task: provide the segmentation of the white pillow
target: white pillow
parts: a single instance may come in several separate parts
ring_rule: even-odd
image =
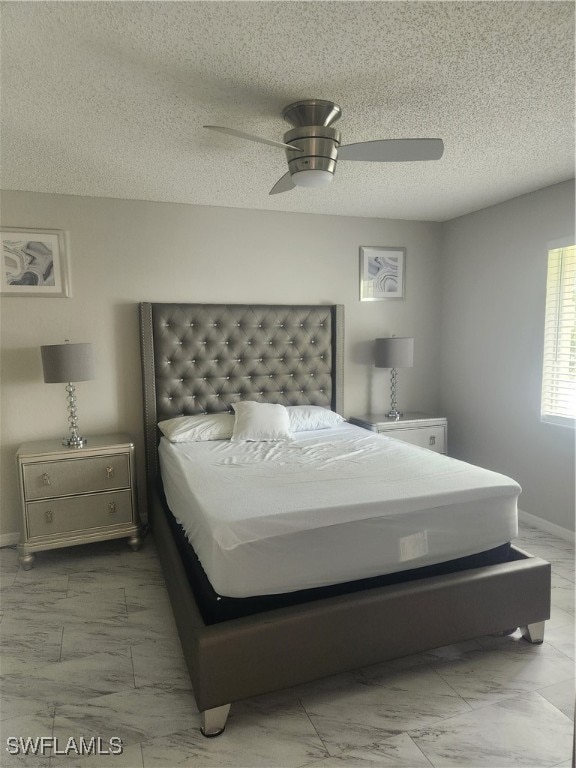
[[[253,401],[242,401],[233,404],[235,418],[232,441],[268,441],[291,440],[290,423],[287,410],[283,405],[277,404],[262,403]]]
[[[158,427],[170,442],[205,441],[231,439],[234,425],[234,415],[230,413],[214,413],[177,417],[157,423]]]
[[[287,406],[291,432],[315,430],[329,428],[338,426],[346,419],[337,413],[327,408],[321,406],[307,405],[299,406]]]

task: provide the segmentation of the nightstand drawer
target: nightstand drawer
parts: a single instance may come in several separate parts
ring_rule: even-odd
[[[435,426],[431,427],[424,427],[390,430],[391,431],[379,430],[381,434],[385,434],[391,438],[396,439],[426,448],[441,453],[445,453],[446,449],[446,432],[444,426]]]
[[[28,534],[30,538],[77,531],[84,531],[94,528],[131,522],[133,513],[132,508],[131,494],[129,490],[115,492],[56,499],[52,501],[44,501],[27,503]]]
[[[23,473],[24,491],[26,500],[49,498],[89,492],[114,490],[129,487],[130,481],[129,455],[125,453],[110,455],[25,464],[22,469]]]

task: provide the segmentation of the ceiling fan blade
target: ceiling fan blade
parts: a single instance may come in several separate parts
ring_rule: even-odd
[[[436,160],[443,156],[444,146],[442,139],[389,139],[355,143],[341,146],[338,150],[338,160],[345,160],[371,162],[395,162]]]
[[[296,151],[302,151],[300,148],[281,142],[276,141],[261,137],[238,130],[230,128],[210,125],[204,125],[203,127],[211,130],[249,140],[254,142],[261,143],[276,147],[283,149],[288,149]]]
[[[270,195],[286,192],[292,190],[296,186],[292,180],[290,172],[288,172],[279,179],[270,191],[269,194]]]

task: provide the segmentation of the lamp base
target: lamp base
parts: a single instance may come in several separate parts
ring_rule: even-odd
[[[397,390],[397,369],[393,367],[391,370],[391,410],[384,415],[388,418],[398,420],[403,414],[398,411],[397,408],[396,392]]]
[[[70,381],[65,388],[67,393],[68,407],[69,416],[68,417],[70,434],[68,438],[63,438],[62,445],[75,448],[79,448],[85,445],[87,440],[78,435],[78,427],[76,401],[75,385]]]
[[[78,448],[82,447],[87,444],[87,439],[79,436],[73,436],[75,437],[63,438],[62,441],[62,445],[70,447],[74,447]]]

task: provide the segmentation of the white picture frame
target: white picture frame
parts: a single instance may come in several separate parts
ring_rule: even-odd
[[[61,230],[39,229],[20,227],[0,227],[0,249],[1,259],[0,282],[0,296],[50,297],[69,297],[70,289],[67,248],[65,232]]]
[[[406,249],[401,247],[360,246],[360,301],[374,301],[390,299],[404,299],[405,292]]]

